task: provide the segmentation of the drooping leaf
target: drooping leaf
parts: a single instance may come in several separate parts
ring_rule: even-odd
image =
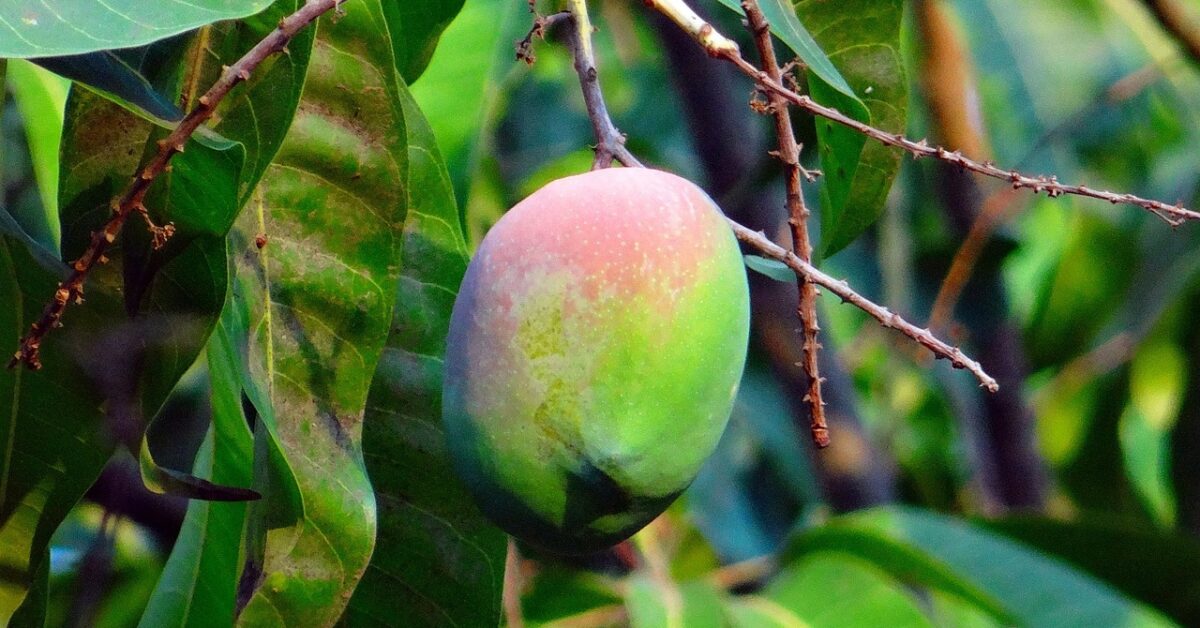
[[[1055,557],[1102,580],[1131,597],[1165,612],[1182,625],[1197,625],[1200,620],[1200,574],[1195,567],[1200,561],[1200,543],[1193,538],[1153,529],[1140,523],[1132,523],[1099,516],[1087,516],[1077,521],[1064,522],[1036,516],[1014,516],[997,520],[979,522],[988,529],[1035,548],[1047,555]]]
[[[150,121],[167,126],[183,118],[184,112],[163,92],[152,83],[164,71],[168,72],[177,65],[178,57],[189,39],[184,35],[139,48],[36,59],[31,61],[62,77],[84,84]]]
[[[656,578],[645,572],[632,575],[626,582],[625,606],[628,610],[630,628],[719,628],[726,624],[722,621],[720,593],[714,585],[703,580],[678,583]]]
[[[448,175],[427,122],[407,91],[401,94],[409,143],[408,208],[402,245],[401,276],[390,336],[371,386],[364,428],[364,455],[376,495],[379,523],[376,547],[368,569],[351,602],[346,618],[356,625],[419,626],[498,624],[505,558],[505,535],[485,520],[452,469],[441,423],[442,365],[451,309],[466,267],[467,252]]]
[[[322,18],[299,109],[288,135],[230,237],[237,268],[228,314],[242,321],[228,330],[246,350],[242,386],[256,413],[254,486],[265,498],[249,506],[245,561],[238,588],[239,624],[329,626],[339,619],[365,569],[374,546],[376,505],[362,460],[361,431],[368,390],[385,341],[395,299],[400,245],[407,201],[407,137],[400,101],[402,89],[394,64],[385,16],[378,2],[349,2],[335,24]]]
[[[210,625],[218,618],[233,620],[237,579],[241,562],[239,549],[247,506],[242,503],[212,503],[198,500],[190,502],[181,530],[139,625],[147,628],[198,627]],[[207,345],[208,370],[212,385],[213,424],[197,456],[193,472],[219,484],[245,486],[252,481],[252,440],[242,408],[239,352],[228,344],[230,334],[218,330]]]
[[[745,265],[750,269],[774,280],[787,283],[794,283],[796,279],[795,273],[789,267],[778,260],[770,259],[755,255],[745,255],[744,258]]]
[[[1155,610],[1135,602],[1095,578],[1046,557],[1027,546],[1000,537],[985,530],[940,515],[909,508],[881,508],[845,516],[800,535],[787,551],[785,562],[818,550],[836,550],[863,557],[900,579],[949,592],[1005,622],[1028,626],[1092,625],[1167,626],[1172,624]]]
[[[852,0],[834,3],[812,0],[793,0],[797,14],[866,106],[870,116],[860,119],[888,132],[897,133],[905,130],[908,97],[904,63],[899,50],[900,27],[904,7],[902,0]],[[863,135],[822,118],[816,121],[823,175],[821,181],[821,251],[827,256],[843,248],[876,221],[883,211],[886,198],[900,165],[901,153],[876,142],[864,143]],[[841,109],[857,119],[856,111],[844,109],[845,92],[830,89],[830,84],[823,81],[809,82],[812,95],[817,101]]]
[[[49,541],[57,526],[95,478],[113,450],[100,409],[104,399],[85,365],[91,355],[103,359],[108,351],[100,332],[113,329],[107,318],[118,314],[119,304],[98,294],[89,309],[72,317],[73,328],[64,329],[43,345],[44,368],[39,371],[0,368],[0,471],[0,624],[7,624],[20,607],[23,617],[36,617],[44,613],[45,591],[26,600],[33,585],[44,581]],[[43,301],[51,295],[66,269],[56,258],[26,235],[5,211],[0,211],[0,304],[0,344],[14,350],[20,338],[41,313]]]
[[[140,0],[109,0],[105,2],[76,2],[72,0],[43,0],[35,3],[26,2],[6,3],[0,7],[0,57],[40,57],[65,55],[142,45],[217,21],[244,17],[255,14],[270,4],[270,0],[179,0],[171,2],[144,2]]]
[[[837,552],[821,552],[808,554],[795,563],[787,565],[773,578],[764,591],[745,597],[737,597],[727,602],[725,613],[734,628],[819,626],[825,628],[886,625],[895,626],[927,627],[934,625],[921,611],[912,595],[898,582],[877,567],[857,557]]]
[[[460,13],[443,34],[437,51],[418,82],[412,85],[413,96],[427,116],[450,174],[456,198],[464,205],[472,185],[479,177],[477,172],[502,108],[500,104],[506,79],[520,71],[523,64],[514,63],[512,42],[520,38],[529,27],[528,7],[505,0],[468,0]]]
[[[403,79],[410,84],[416,82],[428,64],[435,51],[441,34],[456,16],[464,4],[464,0],[426,0],[422,2],[384,2],[382,6],[389,25],[396,67]]]
[[[37,181],[42,203],[42,213],[37,221],[22,222],[25,229],[50,251],[57,251],[59,244],[58,195],[59,163],[59,148],[63,125],[63,117],[69,83],[25,61],[12,59],[8,64],[7,79],[24,123],[33,171]]]

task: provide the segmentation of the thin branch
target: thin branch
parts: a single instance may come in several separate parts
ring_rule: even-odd
[[[800,95],[745,60],[735,46],[716,49],[715,55],[732,63],[763,88],[778,95],[811,114],[825,118],[854,130],[885,145],[905,150],[916,158],[929,157],[941,160],[979,174],[1007,182],[1015,189],[1028,189],[1036,193],[1045,192],[1051,197],[1073,195],[1104,200],[1114,204],[1127,204],[1141,207],[1154,214],[1172,226],[1177,226],[1191,220],[1200,220],[1200,213],[1186,208],[1180,202],[1174,205],[1133,195],[1099,190],[1083,185],[1071,185],[1060,183],[1055,176],[1029,176],[1014,170],[1005,170],[988,161],[980,162],[965,156],[959,152],[928,144],[925,140],[913,141],[900,134],[890,133],[854,119],[833,108],[819,104],[807,96]],[[712,54],[712,49],[705,43],[717,36],[710,23],[675,20],[678,24]],[[687,7],[684,0],[650,0],[645,4],[670,16],[670,11],[680,11]]]
[[[983,387],[992,392],[1000,390],[997,382],[985,372],[978,362],[968,357],[958,348],[948,344],[934,336],[928,329],[919,328],[885,307],[878,305],[855,292],[846,281],[833,278],[798,257],[793,253],[777,245],[760,232],[754,231],[732,220],[726,218],[738,239],[772,259],[782,262],[799,275],[837,295],[845,303],[850,303],[875,318],[883,327],[895,329],[929,350],[939,359],[947,359],[955,368],[967,370],[973,374]]]
[[[9,369],[23,364],[35,370],[41,367],[39,354],[42,341],[51,329],[61,326],[62,317],[69,303],[82,303],[85,282],[90,271],[97,265],[107,262],[105,253],[118,236],[128,218],[136,213],[146,219],[158,247],[174,232],[172,224],[160,227],[150,222],[143,201],[151,185],[169,166],[170,161],[175,154],[183,152],[186,142],[199,127],[210,118],[221,101],[236,85],[249,79],[251,73],[268,57],[284,50],[288,42],[302,29],[330,10],[338,7],[343,0],[308,0],[303,7],[281,20],[276,28],[235,63],[224,68],[220,77],[166,138],[158,142],[158,151],[148,163],[140,168],[123,193],[111,202],[113,214],[101,230],[93,233],[89,245],[82,255],[71,264],[71,274],[58,287],[51,301],[21,341],[20,347],[8,364]]]
[[[509,536],[507,548],[502,595],[502,603],[508,628],[525,628],[521,601],[524,585],[521,567],[521,557],[515,540]]]
[[[1142,0],[1148,9],[1152,12],[1164,30],[1173,36],[1187,51],[1194,61],[1200,62],[1200,25],[1190,19],[1186,7],[1178,0]]]
[[[797,276],[827,289],[841,298],[843,302],[850,303],[866,312],[878,321],[883,327],[895,329],[929,350],[939,359],[948,359],[955,368],[968,370],[979,380],[981,385],[993,393],[999,389],[997,382],[984,371],[978,362],[967,357],[961,350],[938,339],[928,329],[922,329],[906,321],[900,316],[860,295],[851,288],[846,281],[836,280],[789,251],[777,245],[760,232],[754,231],[727,217],[725,218],[738,239],[763,254],[788,266]],[[597,81],[580,81],[584,90],[594,90],[594,96],[603,100]],[[612,120],[602,121],[604,125],[613,126]],[[631,166],[640,167],[635,159]]]
[[[813,250],[807,225],[811,213],[805,202],[801,185],[803,170],[800,161],[800,148],[796,142],[787,100],[777,94],[771,93],[766,109],[773,115],[779,147],[776,155],[784,164],[786,183],[786,200],[794,250],[800,259],[811,263]],[[818,292],[815,285],[803,277],[799,277],[799,300],[797,311],[803,330],[803,368],[808,378],[808,390],[803,398],[810,408],[810,430],[814,444],[820,449],[829,446],[829,437],[818,357],[821,346],[818,339],[820,327],[817,319],[816,300]],[[783,74],[777,61],[769,25],[756,0],[744,0],[741,4],[757,46],[764,72],[774,81],[783,83]]]

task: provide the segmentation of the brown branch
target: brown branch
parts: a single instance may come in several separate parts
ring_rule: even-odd
[[[1194,61],[1200,62],[1200,25],[1190,19],[1186,8],[1177,0],[1142,0],[1157,19],[1162,28],[1175,38],[1187,51]]]
[[[732,220],[726,218],[737,238],[770,258],[785,264],[795,273],[839,296],[843,302],[852,304],[876,319],[883,327],[895,329],[929,350],[939,359],[948,359],[955,368],[969,370],[984,388],[992,392],[1000,390],[997,382],[985,372],[979,363],[966,356],[959,348],[952,346],[937,338],[927,329],[923,329],[906,321],[899,315],[865,298],[852,289],[846,281],[831,277],[770,240],[761,232],[754,231]]]
[[[843,302],[852,304],[875,318],[883,327],[895,329],[929,350],[939,359],[948,359],[955,368],[968,370],[980,381],[980,385],[992,392],[999,390],[997,382],[984,371],[978,362],[968,357],[959,349],[948,344],[934,336],[929,330],[920,328],[906,321],[902,317],[858,294],[844,281],[835,279],[816,268],[793,253],[777,245],[760,232],[754,231],[727,217],[725,218],[738,239],[767,256],[785,264],[800,278],[827,289],[841,298]],[[582,90],[593,92],[592,96],[602,101],[603,97],[597,81],[581,81]],[[626,166],[642,167],[634,157]],[[599,115],[607,109],[589,110],[589,115]],[[614,126],[612,120],[602,120],[600,126]],[[572,47],[573,54],[579,49]],[[603,144],[596,149],[601,150]]]
[[[796,142],[789,111],[788,101],[778,94],[770,93],[767,110],[773,115],[779,149],[775,154],[784,164],[786,183],[786,201],[794,250],[800,259],[811,263],[813,250],[809,236],[808,223],[811,213],[805,202],[801,185],[803,169],[800,163],[800,147]],[[829,446],[829,437],[818,357],[821,346],[818,339],[820,327],[817,319],[816,300],[818,292],[814,284],[801,276],[799,280],[799,300],[797,311],[803,330],[803,368],[808,378],[808,390],[803,399],[810,408],[810,430],[814,444],[820,449]],[[777,61],[769,25],[756,0],[743,0],[741,5],[747,17],[748,27],[753,34],[764,72],[774,81],[783,84],[783,74]]]
[[[1099,190],[1083,185],[1071,185],[1060,183],[1055,176],[1029,176],[1014,170],[1005,170],[988,161],[980,162],[965,156],[961,152],[930,145],[925,140],[913,141],[900,134],[890,133],[854,119],[833,108],[819,104],[807,96],[800,95],[744,59],[735,45],[713,47],[710,42],[724,40],[711,25],[697,17],[698,21],[674,20],[712,55],[729,61],[765,89],[778,95],[811,114],[825,118],[854,130],[885,145],[905,150],[916,158],[929,157],[941,160],[982,175],[1008,182],[1015,189],[1028,189],[1036,193],[1044,192],[1052,197],[1074,195],[1104,200],[1114,204],[1127,204],[1141,207],[1154,214],[1172,226],[1177,226],[1191,220],[1200,220],[1200,213],[1183,207],[1182,203],[1170,204],[1133,195]],[[690,12],[684,0],[645,0],[648,6],[674,18],[674,13],[682,11]]]
[[[8,364],[9,369],[23,364],[35,370],[41,367],[39,355],[41,343],[50,330],[60,326],[66,308],[71,302],[82,303],[85,280],[95,265],[106,263],[105,253],[119,235],[127,219],[135,212],[147,217],[143,201],[151,185],[169,166],[169,162],[175,154],[183,152],[186,142],[197,129],[212,116],[219,103],[236,85],[249,79],[251,73],[268,57],[284,50],[288,42],[302,29],[330,10],[338,7],[343,0],[308,0],[303,7],[281,20],[275,29],[232,65],[224,68],[220,77],[198,100],[196,104],[165,139],[158,141],[158,151],[146,165],[142,165],[123,193],[112,201],[113,214],[102,229],[93,233],[89,245],[82,255],[72,263],[69,277],[59,285],[51,301],[21,341],[20,347]],[[160,227],[149,222],[156,245],[160,246],[173,232],[172,224]]]

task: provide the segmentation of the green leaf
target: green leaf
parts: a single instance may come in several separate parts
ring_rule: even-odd
[[[67,55],[94,51],[138,46],[221,20],[242,18],[257,13],[270,4],[270,0],[179,0],[171,2],[145,2],[141,0],[109,0],[105,2],[79,2],[72,0],[43,0],[36,3],[23,2],[7,3],[0,8],[0,57],[37,57]]]
[[[894,507],[876,509],[842,517],[800,535],[785,553],[789,562],[814,551],[837,550],[867,559],[899,579],[946,591],[987,611],[1004,623],[1031,626],[1093,625],[1164,626],[1172,624],[1157,612],[1130,599],[1088,575],[1042,555],[1033,549],[954,519],[915,509]]]
[[[630,628],[719,628],[724,625],[721,616],[721,596],[715,586],[703,580],[698,580],[682,583],[659,580],[646,572],[640,572],[626,580],[625,604],[628,611]]]
[[[797,280],[794,272],[785,264],[774,259],[770,259],[755,255],[745,255],[744,260],[745,264],[748,268],[774,280],[787,283],[793,283]]]
[[[839,552],[820,551],[805,555],[795,563],[786,565],[782,571],[772,579],[765,590],[752,596],[735,598],[727,603],[726,612],[734,628],[812,626],[816,627],[895,626],[925,627],[933,625],[922,613],[910,593],[878,567],[857,557]],[[853,600],[852,604],[830,603],[834,600]]]
[[[143,438],[138,458],[141,477],[147,489],[154,493],[173,495],[195,500],[212,501],[248,501],[260,499],[261,495],[255,491],[243,488],[218,484],[190,474],[184,473],[160,466],[154,459],[146,439]]]
[[[39,371],[0,368],[0,624],[7,625],[47,568],[48,544],[56,528],[101,470],[113,450],[100,409],[104,399],[96,390],[96,371],[88,369],[89,355],[100,361],[112,356],[111,349],[95,336],[85,335],[103,330],[106,318],[119,312],[118,304],[97,294],[89,308],[72,316],[72,327],[61,331],[43,345],[44,368]],[[15,348],[32,321],[40,315],[44,300],[50,296],[66,269],[48,252],[23,233],[8,214],[0,210],[0,346]],[[22,616],[38,616],[44,609],[45,590],[22,607]]]
[[[413,96],[427,116],[447,165],[458,201],[465,204],[473,182],[479,178],[478,171],[498,118],[506,78],[520,74],[522,64],[514,63],[513,44],[530,26],[527,6],[505,0],[470,0],[442,36],[441,43],[420,80],[412,86]]]
[[[804,62],[811,73],[827,85],[851,99],[857,101],[857,95],[820,46],[797,16],[795,8],[783,0],[760,0],[759,6],[771,27],[772,34],[785,44]],[[718,0],[725,6],[740,15],[745,15],[738,0]]]
[[[69,83],[30,63],[13,59],[8,64],[7,80],[24,124],[33,168],[41,198],[44,212],[35,223],[37,228],[31,228],[31,223],[24,223],[25,227],[43,246],[52,251],[58,251],[60,232],[58,209],[59,150],[63,126],[63,118]]]
[[[498,625],[507,537],[484,518],[451,467],[441,422],[442,366],[451,310],[468,260],[450,181],[429,127],[409,93],[401,92],[409,143],[408,206],[402,246],[401,273],[391,331],[371,386],[364,428],[364,457],[375,489],[379,526],[375,550],[367,571],[354,594],[347,615],[352,624],[397,626]]]
[[[420,2],[383,2],[382,6],[389,26],[396,68],[406,82],[413,83],[420,77],[433,55],[438,43],[438,38],[462,8],[465,0],[424,0]]]
[[[254,486],[265,498],[250,507],[247,526],[247,552],[238,592],[241,625],[330,625],[337,621],[366,568],[374,546],[376,510],[374,495],[365,471],[360,438],[368,391],[390,325],[399,271],[400,231],[405,219],[408,144],[400,101],[403,89],[394,66],[385,17],[378,2],[349,2],[335,26],[328,17],[321,20],[300,106],[287,137],[230,237],[237,268],[228,316],[236,346],[246,345],[242,378],[243,389],[256,411]],[[261,248],[255,243],[260,233],[266,238]]]
[[[1200,625],[1200,572],[1195,568],[1200,562],[1200,543],[1195,538],[1153,529],[1139,522],[1122,521],[1098,516],[1067,522],[1032,516],[1015,516],[997,520],[978,522],[988,529],[1033,547],[1042,552],[1084,570],[1130,596],[1165,612],[1182,625],[1189,626]]]
[[[862,112],[847,108],[846,92],[835,89],[826,81],[809,81],[814,100],[842,110],[852,116],[889,132],[905,131],[908,94],[904,64],[899,51],[900,26],[903,14],[903,2],[899,0],[850,0],[834,3],[815,0],[794,0],[797,14],[842,73],[869,112],[869,116],[861,117]],[[862,134],[819,118],[816,123],[823,172],[821,192],[821,252],[827,256],[843,248],[876,221],[883,211],[887,195],[899,168],[902,153],[874,142],[866,143]]]
[[[147,628],[200,627],[211,625],[215,618],[230,618],[234,616],[237,579],[241,562],[239,550],[247,506],[243,503],[217,503],[195,500],[190,502],[180,533],[139,625]],[[242,408],[239,356],[236,348],[228,345],[228,333],[217,332],[207,345],[207,360],[212,387],[213,424],[197,456],[193,472],[220,484],[247,485],[252,481],[252,440]]]
[[[177,56],[181,53],[185,38],[174,39],[140,48],[114,51],[104,51],[80,55],[36,59],[32,61],[60,76],[86,85],[126,108],[161,126],[171,126],[183,118],[184,112],[166,95],[158,90],[147,75],[158,65],[173,66]]]
[[[1142,347],[1132,362],[1130,376],[1130,402],[1121,417],[1118,428],[1126,475],[1152,516],[1164,527],[1173,527],[1176,515],[1176,505],[1171,475],[1170,440],[1184,396],[1187,378],[1187,357],[1177,345],[1168,341],[1158,341]]]

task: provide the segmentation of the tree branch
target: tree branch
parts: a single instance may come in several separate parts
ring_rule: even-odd
[[[1156,18],[1163,29],[1171,35],[1183,46],[1194,61],[1200,62],[1200,25],[1190,20],[1185,7],[1177,0],[1143,0],[1143,2]]]
[[[739,240],[769,257],[785,264],[800,278],[826,288],[841,298],[843,302],[850,303],[866,312],[887,328],[895,329],[931,351],[937,358],[949,360],[954,367],[970,371],[987,390],[994,392],[1000,388],[995,380],[988,375],[976,361],[969,358],[960,350],[935,337],[929,330],[920,328],[906,321],[902,317],[858,294],[845,281],[837,280],[819,270],[793,253],[777,245],[760,232],[754,231],[727,217],[725,218]],[[581,87],[586,92],[591,91],[593,97],[603,100],[597,80],[581,80]],[[615,127],[611,120],[603,120],[598,125]],[[573,55],[577,50],[576,43],[569,42]],[[600,110],[589,110],[589,115],[597,115]],[[598,151],[604,148],[602,144],[597,147]],[[641,165],[634,160],[634,167]]]
[[[34,370],[41,368],[39,353],[42,342],[51,329],[61,326],[62,317],[69,303],[82,303],[85,282],[89,273],[96,265],[106,263],[105,253],[119,235],[127,219],[134,213],[141,215],[150,227],[156,246],[160,246],[175,232],[172,224],[160,227],[150,222],[143,200],[155,179],[169,168],[169,162],[175,154],[183,152],[186,142],[197,129],[212,116],[219,103],[236,85],[249,79],[251,73],[268,57],[284,50],[288,42],[301,30],[326,12],[339,6],[343,0],[308,0],[303,7],[281,20],[276,28],[231,66],[225,67],[219,79],[198,99],[197,103],[166,138],[158,142],[158,151],[146,165],[142,166],[122,194],[111,202],[113,214],[101,230],[93,233],[89,245],[82,255],[71,264],[71,271],[67,279],[59,285],[51,301],[21,341],[20,347],[8,364],[9,369],[23,364]]]
[[[787,100],[771,92],[766,110],[773,115],[779,147],[776,156],[784,163],[786,186],[786,200],[794,249],[801,260],[811,262],[813,252],[807,224],[811,214],[805,202],[801,185],[801,176],[806,174],[800,163],[800,148],[796,142]],[[803,330],[803,367],[808,379],[808,390],[803,398],[810,408],[810,429],[814,444],[821,449],[829,445],[829,437],[818,357],[821,346],[818,340],[819,326],[816,310],[817,288],[812,282],[799,276],[799,300],[797,311]],[[783,83],[783,75],[776,58],[769,25],[756,0],[744,0],[741,4],[757,46],[764,72],[774,81]]]
[[[1141,207],[1173,226],[1200,219],[1200,213],[1186,208],[1180,202],[1174,205],[1129,194],[1098,190],[1084,185],[1071,185],[1060,183],[1055,176],[1029,176],[1014,170],[1005,170],[988,161],[980,162],[965,156],[961,152],[930,145],[924,140],[913,141],[900,134],[890,133],[854,119],[833,108],[819,104],[807,96],[800,95],[745,60],[736,46],[712,48],[710,42],[717,36],[710,23],[676,20],[677,23],[713,55],[731,62],[763,88],[786,99],[790,103],[810,113],[850,128],[885,145],[905,150],[916,158],[930,157],[956,165],[965,170],[1007,182],[1015,189],[1028,189],[1036,193],[1045,192],[1051,197],[1073,195],[1104,200],[1114,204],[1127,204]],[[648,0],[645,4],[668,15],[688,8],[683,0]]]

